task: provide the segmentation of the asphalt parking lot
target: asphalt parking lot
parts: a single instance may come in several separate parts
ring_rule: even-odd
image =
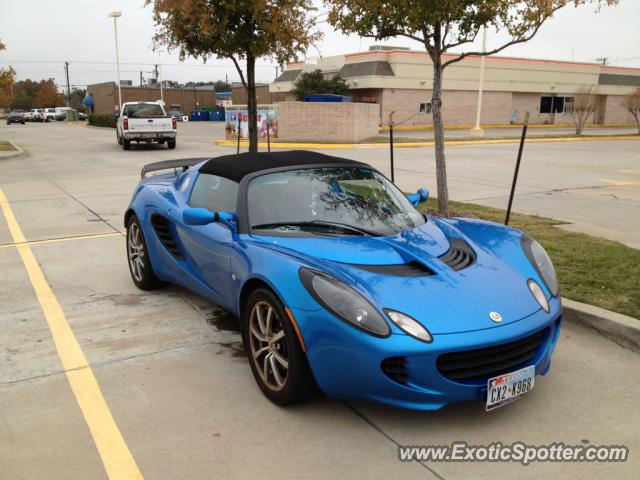
[[[259,391],[244,355],[236,320],[209,302],[174,286],[152,293],[137,290],[130,279],[125,256],[122,217],[144,164],[164,159],[209,156],[233,151],[211,145],[220,134],[220,124],[180,124],[177,150],[143,146],[125,152],[117,146],[114,131],[59,123],[0,127],[0,138],[19,143],[27,155],[0,161],[0,188],[5,198],[0,225],[0,477],[11,479],[98,479],[108,477],[103,455],[113,446],[90,429],[86,417],[97,413],[79,409],[78,396],[93,403],[92,391],[71,390],[75,376],[91,372],[106,403],[98,421],[114,422],[131,457],[115,459],[134,466],[148,479],[243,478],[563,478],[636,478],[640,465],[640,414],[637,409],[639,356],[583,328],[565,324],[549,375],[538,379],[534,391],[513,404],[486,414],[483,405],[468,403],[451,406],[439,412],[415,412],[362,403],[344,402],[317,395],[307,403],[284,409],[270,404]],[[576,222],[570,228],[622,236],[625,243],[640,245],[640,141],[528,144],[516,209],[548,214]],[[624,444],[631,450],[627,463],[546,463],[527,466],[505,463],[403,463],[398,460],[397,445],[442,445],[459,439],[476,444],[522,441],[531,444]],[[449,148],[451,197],[499,205],[508,194],[514,144]],[[423,184],[435,190],[431,149],[404,149],[396,152],[400,186],[409,189]],[[332,151],[336,154],[366,160],[386,170],[382,149]],[[69,369],[69,358],[75,347],[63,325],[67,322],[86,360]],[[16,246],[16,224],[27,242]],[[61,311],[66,321],[52,315]]]

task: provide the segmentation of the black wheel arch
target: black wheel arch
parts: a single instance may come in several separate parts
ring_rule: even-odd
[[[252,292],[258,289],[263,288],[267,289],[273,292],[278,298],[283,305],[285,305],[280,296],[268,283],[261,279],[257,278],[251,278],[244,283],[241,289],[239,297],[238,306],[239,316],[242,316],[248,299]]]
[[[130,208],[125,212],[124,217],[124,227],[126,228],[131,217],[137,214],[133,208]]]

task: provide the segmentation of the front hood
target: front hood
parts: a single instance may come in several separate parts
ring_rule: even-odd
[[[407,314],[422,323],[433,335],[457,333],[496,327],[515,322],[541,309],[527,287],[527,278],[538,278],[519,245],[521,233],[516,230],[487,222],[460,220],[438,220],[430,218],[426,225],[388,237],[301,238],[285,237],[262,237],[272,248],[293,251],[311,259],[321,259],[322,269],[360,291],[381,309],[388,308]],[[449,239],[455,237],[466,241],[476,253],[476,262],[461,271],[455,271],[439,259],[449,248]],[[398,276],[378,273],[363,269],[358,266],[407,264],[414,261],[429,268],[434,274],[418,276]],[[495,311],[503,318],[497,323],[488,315]],[[394,326],[394,333],[403,333]]]
[[[255,239],[267,243],[273,247],[293,250],[304,255],[317,259],[340,263],[367,265],[395,265],[411,262],[414,255],[425,255],[429,258],[440,255],[447,250],[449,243],[442,231],[435,222],[430,221],[415,229],[404,231],[394,236],[388,237],[358,236],[334,237],[301,237],[269,236],[251,235]]]

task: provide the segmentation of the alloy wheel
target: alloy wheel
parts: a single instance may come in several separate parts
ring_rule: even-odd
[[[249,339],[251,358],[264,384],[273,391],[281,391],[286,384],[289,367],[288,353],[284,327],[274,307],[265,301],[259,301],[252,308],[249,321]]]
[[[127,234],[127,252],[132,275],[137,282],[142,282],[144,273],[144,245],[140,228],[135,222],[130,224]]]

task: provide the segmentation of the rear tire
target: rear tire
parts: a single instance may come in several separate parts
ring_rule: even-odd
[[[314,380],[305,354],[302,349],[294,328],[279,298],[270,289],[260,288],[251,293],[244,308],[241,319],[243,341],[254,377],[264,395],[276,405],[288,405],[308,398],[316,389]]]
[[[176,145],[176,140],[168,140],[167,143],[168,148],[171,149],[175,149]]]
[[[122,144],[123,150],[130,150],[131,145],[131,141],[126,139],[127,138],[123,138],[122,140]]]
[[[122,139],[117,131],[116,132],[116,136],[118,145],[122,145]]]
[[[143,290],[151,290],[156,289],[166,284],[155,275],[152,267],[147,245],[140,223],[136,215],[132,215],[127,223],[126,246],[127,257],[130,273],[133,281],[137,287]]]

